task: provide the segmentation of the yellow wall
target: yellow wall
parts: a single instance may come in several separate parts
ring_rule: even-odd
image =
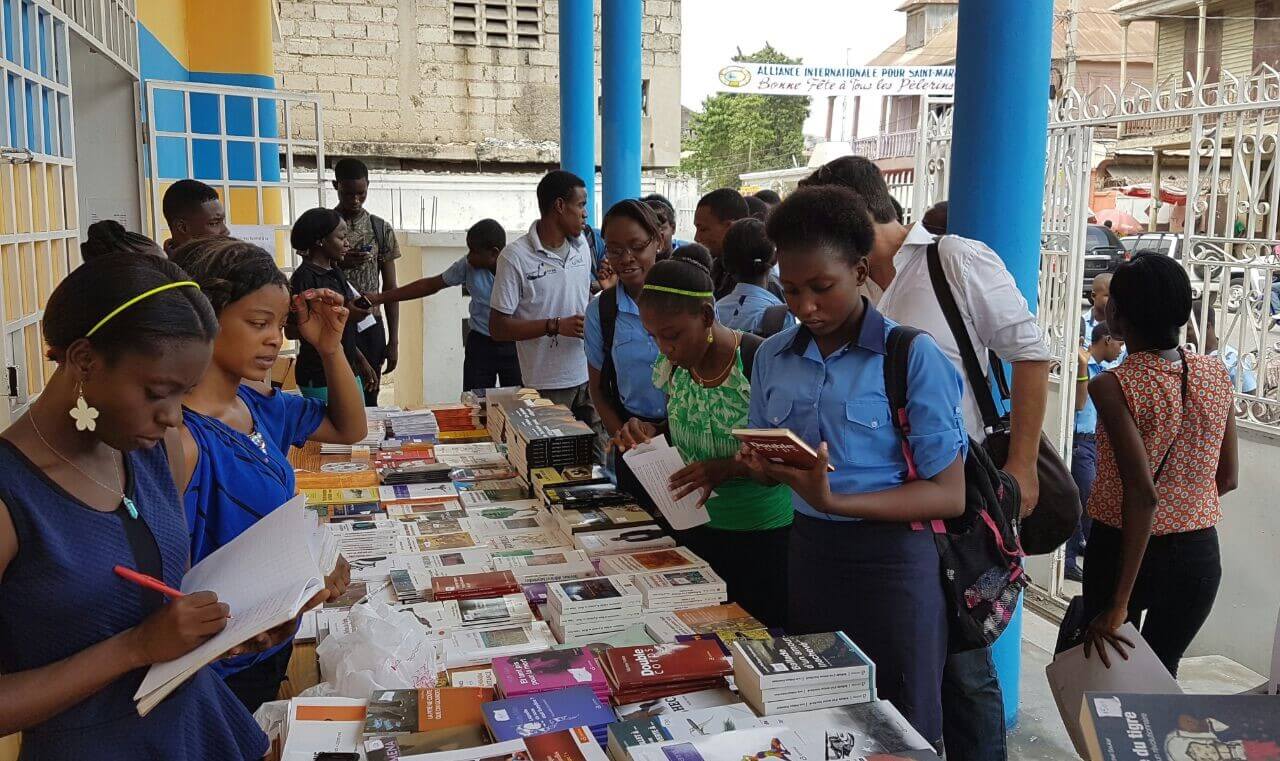
[[[270,0],[220,0],[216,3],[205,0],[186,0],[187,36],[190,54],[189,70],[203,72],[264,75],[271,76],[275,73],[273,55],[273,12]]]
[[[162,43],[180,64],[189,71],[191,67],[187,40],[188,36],[188,0],[137,0],[137,14],[139,22]]]

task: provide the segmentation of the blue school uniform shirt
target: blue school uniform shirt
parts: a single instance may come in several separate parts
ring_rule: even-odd
[[[1091,398],[1085,391],[1087,397],[1084,407],[1077,411],[1075,417],[1075,432],[1079,434],[1095,434],[1098,420],[1097,410]],[[1119,364],[1119,361],[1112,363],[1102,363],[1091,357],[1087,367],[1087,377],[1091,380],[1104,371]]]
[[[652,383],[653,367],[659,353],[656,343],[643,327],[635,301],[620,286],[616,288],[618,309],[613,338],[612,357],[616,371],[618,391],[626,411],[634,415],[652,419],[666,418],[666,401],[664,393]],[[587,307],[584,328],[585,348],[588,364],[596,370],[602,370],[604,363],[604,352],[599,303],[600,299],[595,297]]]
[[[826,441],[834,471],[829,476],[832,493],[859,494],[886,490],[905,483],[908,468],[900,446],[900,433],[893,424],[883,380],[886,339],[896,323],[884,317],[864,298],[866,313],[856,340],[823,358],[807,327],[795,326],[767,339],[757,352],[753,371],[749,417],[751,428],[788,428],[813,448]],[[929,334],[920,334],[912,344],[908,364],[908,416],[911,432],[908,440],[920,478],[932,478],[967,453],[968,441],[961,404],[963,385],[960,375]],[[810,517],[840,521],[859,520],[821,513],[793,493],[793,509]]]
[[[441,276],[444,283],[450,287],[465,284],[471,299],[469,306],[469,320],[470,328],[486,336],[491,336],[489,324],[490,314],[490,300],[495,274],[490,270],[476,268],[470,265],[464,256],[451,265]]]
[[[749,283],[738,283],[732,291],[716,303],[716,315],[719,322],[735,330],[756,333],[766,309],[783,304],[782,300],[766,289]],[[794,319],[789,313],[784,323],[788,327],[794,323]]]
[[[296,493],[294,471],[286,456],[291,446],[302,446],[326,418],[326,405],[320,401],[278,391],[268,396],[242,384],[237,393],[253,417],[255,436],[246,435],[218,420],[187,409],[183,411],[184,424],[198,447],[198,459],[183,498],[190,535],[190,557],[193,565],[238,536],[264,516],[292,498]],[[268,651],[215,662],[214,668],[225,676],[238,672],[271,655],[287,643]]]

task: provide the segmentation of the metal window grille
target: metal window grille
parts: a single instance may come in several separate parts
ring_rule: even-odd
[[[317,166],[324,166],[323,117],[319,98],[315,95],[251,88],[180,82],[148,81],[146,88],[148,123],[148,200],[152,231],[159,242],[169,236],[161,210],[164,191],[176,180],[194,177],[219,191],[233,234],[259,243],[273,252],[282,268],[289,272],[296,263],[287,240],[290,225],[304,210],[325,204],[323,172],[298,172],[295,155],[315,155]]]
[[[0,385],[9,401],[0,407],[0,419],[20,413],[43,388],[54,368],[44,359],[40,324],[44,306],[55,285],[79,262],[74,144],[68,38],[76,26],[53,4],[39,0],[0,0],[0,284],[0,343],[5,367]]]
[[[541,49],[543,45],[543,9],[541,0],[453,0],[451,4],[451,40],[460,45],[528,49]]]

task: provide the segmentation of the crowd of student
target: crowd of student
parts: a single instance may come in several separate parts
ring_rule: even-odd
[[[23,731],[23,758],[257,759],[266,743],[248,713],[277,694],[291,650],[292,625],[243,644],[140,719],[131,700],[146,665],[177,657],[223,627],[229,610],[210,592],[170,600],[119,581],[110,569],[125,564],[177,586],[186,568],[227,543],[295,492],[287,451],[308,441],[354,443],[367,433],[363,410],[397,362],[397,304],[464,284],[472,297],[463,381],[468,388],[523,384],[572,409],[616,453],[665,434],[689,464],[671,479],[674,495],[701,494],[712,520],[679,536],[727,581],[730,596],[767,624],[798,633],[845,630],[876,663],[877,690],[954,760],[1006,758],[1002,698],[989,648],[953,649],[937,546],[923,525],[964,511],[966,454],[988,434],[963,355],[930,279],[930,251],[935,251],[984,375],[992,354],[1012,366],[1010,450],[1004,468],[1017,484],[1024,514],[1038,502],[1037,463],[1051,357],[1035,320],[999,256],[981,242],[946,234],[945,206],[909,229],[874,164],[844,157],[818,169],[788,198],[713,190],[696,206],[696,244],[675,240],[675,210],[661,195],[619,202],[605,212],[599,231],[588,226],[586,183],[568,172],[552,171],[537,186],[540,217],[512,241],[494,220],[479,221],[467,233],[468,253],[444,272],[399,287],[394,264],[399,252],[389,225],[364,209],[369,172],[350,158],[334,167],[339,206],[301,214],[290,236],[302,262],[288,280],[265,250],[230,237],[216,192],[190,179],[172,185],[162,206],[172,237],[162,247],[109,221],[91,226],[82,264],[58,286],[45,309],[43,332],[55,370],[42,394],[0,439],[0,734]],[[1089,516],[1069,547],[1069,573],[1083,577],[1086,642],[1101,653],[1124,646],[1115,631],[1134,620],[1171,673],[1211,608],[1220,575],[1216,532],[1221,495],[1236,485],[1232,386],[1222,360],[1187,352],[1178,341],[1192,308],[1188,277],[1172,258],[1141,255],[1094,283],[1093,307],[1083,326],[1074,468]],[[818,450],[818,465],[803,471],[741,451],[732,429],[787,428]],[[884,379],[887,340],[899,323],[923,328],[908,358],[906,419],[894,425]],[[273,391],[269,378],[286,335],[302,341],[295,369],[301,396]],[[341,562],[313,604],[345,590],[350,568]],[[643,494],[620,456],[612,459],[620,484]]]

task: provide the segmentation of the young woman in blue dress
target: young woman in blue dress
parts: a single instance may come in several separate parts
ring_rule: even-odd
[[[198,592],[172,600],[123,580],[112,571],[117,564],[138,570],[177,588],[188,567],[188,533],[167,453],[181,453],[177,437],[183,395],[199,381],[209,363],[217,322],[208,300],[177,266],[161,257],[124,252],[104,254],[71,272],[50,295],[41,325],[55,369],[37,400],[0,435],[0,617],[0,736],[21,731],[23,760],[86,758],[122,761],[145,758],[190,761],[262,758],[268,741],[244,707],[211,668],[202,669],[145,717],[138,716],[133,697],[149,665],[184,655],[224,628],[229,609],[211,592]]]
[[[767,224],[768,237],[776,244],[786,304],[801,324],[769,337],[756,353],[751,387],[749,421],[752,428],[788,428],[819,452],[811,470],[775,465],[754,454],[744,458],[761,477],[791,486],[795,516],[790,535],[788,630],[794,633],[845,631],[875,663],[878,693],[892,702],[928,741],[941,741],[941,679],[947,652],[947,627],[939,557],[932,534],[912,524],[961,515],[965,497],[964,462],[968,440],[960,410],[961,378],[930,336],[920,334],[911,345],[908,363],[907,438],[919,476],[910,480],[899,431],[893,423],[884,384],[885,344],[894,325],[861,295],[874,235],[865,203],[845,188],[817,187],[798,190],[772,211]]]
[[[294,471],[287,459],[289,448],[309,441],[353,444],[367,433],[362,394],[340,343],[348,315],[342,296],[327,290],[308,291],[290,299],[286,278],[266,251],[251,244],[228,238],[194,240],[174,252],[173,258],[207,294],[220,324],[210,366],[185,399],[181,437],[183,449],[178,485],[183,494],[191,537],[191,557],[195,563],[236,537],[264,516],[294,496]],[[287,669],[294,627],[288,625],[274,632],[272,648],[216,664],[232,689],[252,712],[263,702],[274,699]],[[331,382],[328,403],[270,389],[267,380],[283,343],[283,329],[292,309],[300,338],[315,347]],[[349,579],[349,566],[342,560],[328,580],[328,594],[341,595]]]

